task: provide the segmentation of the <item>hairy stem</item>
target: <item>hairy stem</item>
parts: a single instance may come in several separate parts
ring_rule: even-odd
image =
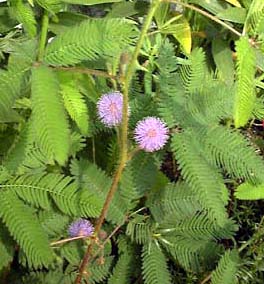
[[[215,16],[193,5],[176,0],[163,0],[163,2],[168,2],[177,4],[182,5],[182,6],[197,12],[203,15],[217,23],[221,25],[232,32],[233,33],[240,37],[242,36],[242,33],[241,33]]]
[[[129,88],[130,84],[134,71],[137,59],[145,37],[148,29],[150,25],[154,14],[161,0],[157,0],[153,2],[150,8],[143,25],[139,39],[136,46],[124,78],[121,78],[121,82],[123,86],[123,116],[121,128],[121,135],[120,156],[120,160],[119,165],[114,176],[110,189],[108,193],[102,210],[99,218],[95,227],[95,236],[99,233],[101,228],[103,224],[112,200],[117,189],[117,187],[123,171],[126,165],[128,156],[128,102]],[[85,270],[88,263],[92,256],[91,255],[93,247],[94,242],[93,240],[88,247],[85,254],[83,259],[80,265],[78,274],[75,280],[75,284],[79,284],[81,281]]]
[[[38,61],[41,62],[43,60],[45,48],[46,43],[47,39],[48,28],[49,22],[49,18],[47,10],[46,12],[45,10],[42,18],[42,22],[40,38],[38,54]]]

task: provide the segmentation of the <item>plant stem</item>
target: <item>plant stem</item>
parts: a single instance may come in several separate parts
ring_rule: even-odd
[[[122,120],[121,131],[120,160],[119,165],[114,176],[110,189],[108,193],[102,210],[99,218],[95,227],[95,236],[99,233],[101,228],[103,224],[112,200],[117,189],[117,187],[123,171],[126,165],[128,154],[128,115],[128,100],[129,88],[130,84],[134,71],[137,59],[145,37],[152,20],[152,18],[161,0],[154,0],[154,1],[150,8],[143,25],[141,33],[133,54],[126,73],[124,78],[121,78],[121,82],[123,85],[123,108],[122,112],[123,118]],[[75,284],[80,284],[85,270],[88,263],[91,258],[91,254],[94,242],[93,240],[88,247],[85,254],[83,259],[80,265],[78,274],[75,280]]]
[[[257,240],[253,237],[256,236],[258,234],[263,224],[264,220],[264,216],[263,215],[256,231],[252,237],[246,242],[242,245],[241,246],[238,250],[239,253],[243,251],[245,248],[249,246]]]
[[[45,10],[42,19],[42,24],[40,38],[38,54],[38,61],[41,62],[43,60],[45,48],[46,43],[47,39],[48,28],[49,22],[49,18],[47,10],[46,12]]]
[[[205,277],[207,278],[204,278],[200,284],[204,284],[208,282],[211,278],[211,274],[210,274]]]
[[[74,237],[70,238],[62,239],[58,241],[51,242],[50,245],[50,246],[54,246],[62,244],[73,241],[83,239],[87,239],[87,236],[77,236],[79,237]]]
[[[117,79],[117,77],[113,75],[109,74],[106,72],[99,70],[90,69],[86,68],[78,67],[63,67],[59,66],[53,67],[55,66],[50,66],[50,68],[52,68],[56,70],[70,71],[79,73],[93,75],[108,78],[115,80]]]
[[[215,16],[193,5],[185,3],[180,1],[174,0],[163,0],[163,2],[168,2],[178,4],[197,12],[203,15],[217,23],[221,25],[235,34],[240,37],[242,36],[242,33],[241,33]]]

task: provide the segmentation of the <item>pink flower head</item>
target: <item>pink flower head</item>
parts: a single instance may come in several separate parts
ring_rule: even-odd
[[[123,96],[120,92],[116,91],[117,92],[106,93],[108,94],[103,94],[97,104],[98,114],[101,120],[106,126],[111,127],[115,126],[121,123],[122,119]]]
[[[169,137],[168,133],[169,131],[167,127],[163,121],[158,118],[154,117],[147,117],[137,123],[134,136],[136,141],[139,145],[140,148],[148,152],[152,152],[161,149],[166,143]]]
[[[68,232],[71,237],[83,236],[87,236],[87,237],[92,235],[94,231],[94,228],[92,224],[89,220],[83,219],[80,218],[73,222],[71,224],[69,227]]]

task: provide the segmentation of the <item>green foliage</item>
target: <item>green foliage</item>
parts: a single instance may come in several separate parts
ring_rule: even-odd
[[[83,135],[87,135],[88,134],[89,124],[88,126],[89,121],[88,110],[84,96],[80,93],[76,85],[78,84],[77,80],[75,81],[70,81],[69,83],[70,78],[66,76],[67,77],[63,80],[66,81],[61,86],[61,92],[66,110],[73,121],[75,121],[78,127]]]
[[[14,16],[20,24],[21,22],[23,26],[30,37],[34,37],[35,36],[37,31],[36,26],[36,22],[34,14],[31,8],[28,3],[24,3],[24,1],[22,0],[9,0],[12,10],[11,10]]]
[[[142,254],[142,263],[143,275],[144,283],[148,284],[161,283],[167,284],[171,283],[170,275],[167,267],[166,258],[159,247],[154,243],[153,242],[150,246],[146,245],[143,247]]]
[[[5,267],[9,265],[12,262],[14,253],[14,244],[9,236],[7,231],[3,224],[1,222],[0,227],[0,250],[1,260],[0,267],[0,271]]]
[[[119,258],[113,270],[113,272],[111,276],[110,276],[108,280],[108,284],[113,284],[117,283],[124,284],[129,283],[132,275],[133,273],[132,268],[133,270],[133,264],[132,266],[133,258],[132,250],[128,249],[122,253]]]
[[[229,174],[238,178],[243,178],[252,182],[257,183],[262,182],[264,178],[263,171],[263,160],[256,154],[254,149],[245,138],[236,131],[232,131],[226,128],[220,126],[209,129],[208,133],[204,135],[203,140],[206,150],[212,155],[214,163],[219,166],[222,166]]]
[[[43,8],[48,11],[52,13],[53,14],[61,8],[61,1],[59,0],[35,0],[36,3]]]
[[[200,49],[195,49],[189,57],[187,62],[182,66],[181,71],[182,78],[185,86],[188,93],[194,93],[197,91],[199,91],[199,87],[201,83],[202,82],[206,79],[205,66],[205,56],[204,52]]]
[[[118,2],[122,0],[63,0],[63,2],[68,3],[74,4],[91,5],[106,3]]]
[[[96,19],[84,21],[79,25],[69,29],[64,33],[56,37],[47,47],[45,57],[45,62],[54,65],[63,65],[65,66],[75,64],[85,60],[92,60],[110,57],[119,55],[128,45],[132,43],[135,36],[135,29],[132,23],[130,22],[117,19]]]
[[[38,267],[43,265],[47,267],[51,263],[52,259],[52,252],[49,246],[48,239],[46,234],[44,230],[34,217],[34,213],[32,209],[24,204],[11,190],[3,190],[2,188],[1,193],[1,204],[0,215],[3,221],[11,234],[21,247],[21,248],[25,253],[27,257],[27,261],[29,266]]]
[[[226,217],[225,209],[222,202],[221,197],[222,180],[216,169],[207,161],[205,155],[201,150],[193,137],[192,133],[185,132],[174,136],[172,142],[172,148],[175,154],[175,158],[176,158],[180,165],[181,172],[184,178],[190,187],[195,191],[199,192],[200,197],[199,199],[203,206],[209,210],[211,217],[219,222],[219,224],[223,224]]]
[[[264,188],[263,184],[258,185],[256,186],[249,183],[243,183],[237,187],[235,194],[236,198],[243,200],[252,200],[263,199],[264,197]]]
[[[113,0],[27,0],[11,0],[0,4],[0,233],[0,283],[73,284],[88,245],[92,243],[92,250],[82,283],[129,283],[164,284],[202,283],[210,277],[213,284],[244,283],[258,284],[263,282],[263,233],[262,219],[264,171],[262,134],[260,127],[263,116],[263,0],[190,1],[184,5],[161,3],[146,34],[140,37],[138,30],[142,30],[144,20],[148,18],[147,9],[152,3],[132,2]],[[97,104],[102,94],[114,91],[126,92],[126,87],[129,91],[129,117],[127,133],[124,124],[110,129],[98,119]],[[163,149],[154,153],[146,153],[137,146],[133,137],[136,124],[147,116],[160,117],[168,127],[169,138]],[[100,230],[89,237],[69,238],[69,225],[80,218],[88,219],[98,229],[98,217],[106,211],[106,217]],[[117,187],[114,196],[109,195],[109,190]],[[107,197],[110,201],[109,208],[105,206]],[[127,71],[132,80],[127,82]],[[122,152],[127,147],[128,157]],[[132,74],[128,68],[133,63]],[[143,39],[143,44],[134,48]]]
[[[10,122],[10,112],[15,112],[10,108],[13,106],[14,102],[20,95],[22,85],[25,72],[29,69],[28,63],[24,64],[21,61],[19,65],[16,61],[19,58],[15,57],[13,62],[12,57],[10,57],[9,61],[8,70],[1,69],[0,83],[1,94],[0,99],[0,112],[1,110],[0,119],[1,122]]]
[[[107,193],[110,188],[111,183],[111,179],[100,169],[93,164],[85,160],[78,161],[76,159],[71,165],[71,171],[74,176],[76,180],[82,188],[86,188],[90,191],[84,191],[83,194],[84,198],[93,198],[92,205],[96,199],[102,208]],[[117,224],[122,224],[125,220],[125,216],[127,208],[122,202],[120,196],[116,195],[115,196],[110,206],[109,211],[107,216],[107,220]]]
[[[235,96],[234,109],[234,115],[235,125],[237,128],[245,125],[248,121],[251,116],[255,100],[255,87],[254,80],[256,59],[254,50],[250,44],[248,37],[243,37],[238,41],[236,42],[237,58],[237,67],[236,65],[238,79],[237,80],[237,88]]]
[[[32,115],[32,120],[35,137],[44,153],[53,158],[59,163],[63,165],[66,161],[69,150],[69,127],[64,108],[63,107],[61,98],[59,94],[59,85],[53,72],[45,66],[33,67],[32,74],[32,106],[33,110]]]
[[[236,274],[237,272],[239,259],[238,254],[236,250],[232,250],[234,251],[226,251],[225,253],[220,260],[216,269],[212,274],[212,284],[231,284],[236,283]]]

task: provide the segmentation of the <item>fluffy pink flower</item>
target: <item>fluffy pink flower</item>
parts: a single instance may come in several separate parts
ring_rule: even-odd
[[[169,137],[168,132],[169,134],[169,131],[167,127],[163,121],[158,118],[154,117],[148,117],[138,122],[136,127],[134,137],[140,148],[148,152],[152,152],[161,149],[166,143]]]
[[[122,119],[123,96],[120,92],[119,92],[110,92],[112,93],[103,94],[97,104],[98,114],[101,120],[106,126],[111,127],[115,126],[121,123]]]
[[[88,220],[80,218],[70,224],[68,231],[69,235],[72,237],[83,236],[87,236],[87,237],[92,235],[94,231],[94,228],[91,222]]]

